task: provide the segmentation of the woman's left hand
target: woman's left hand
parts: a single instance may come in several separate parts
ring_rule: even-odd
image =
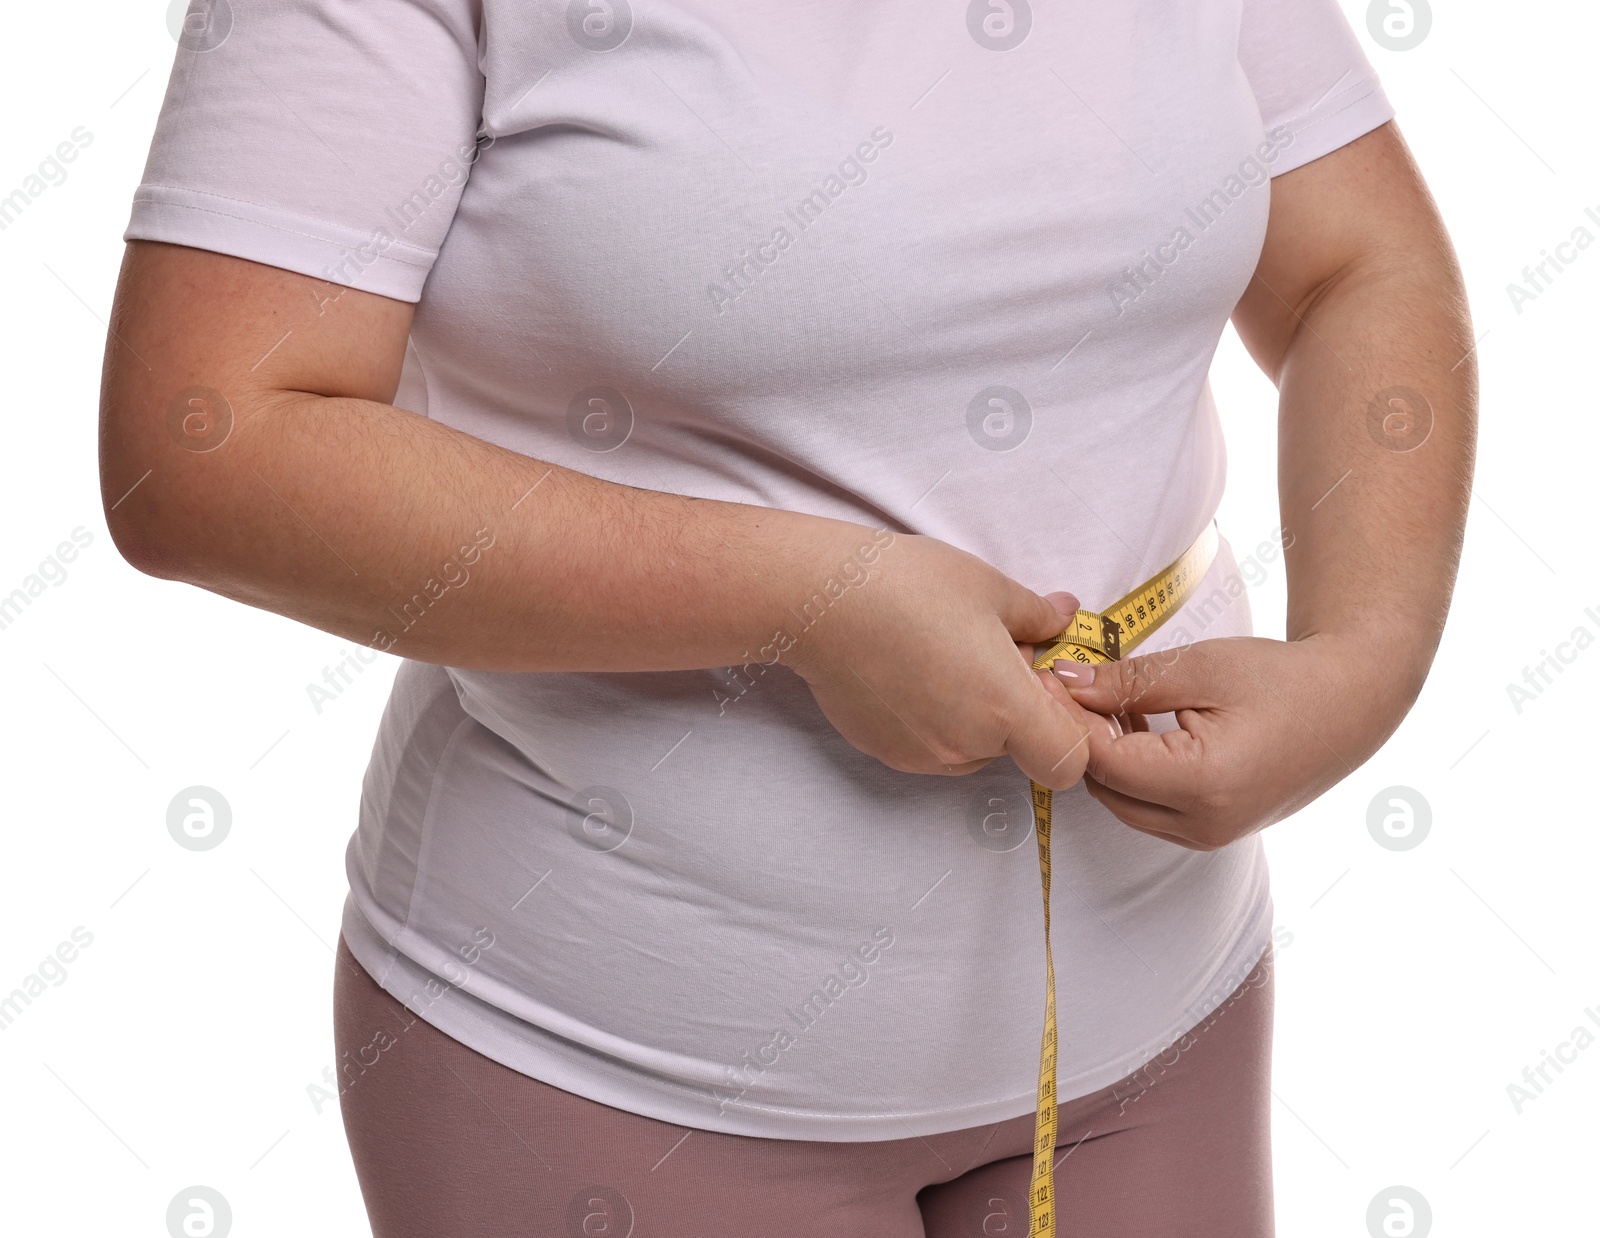
[[[1211,640],[1095,666],[1090,684],[1061,677],[1073,698],[1087,709],[1110,716],[1129,715],[1116,738],[1093,732],[1084,782],[1092,795],[1128,826],[1192,849],[1210,852],[1285,818],[1307,804],[1363,763],[1393,731],[1411,702],[1394,699],[1361,651],[1333,638],[1317,637],[1289,642],[1250,637]],[[1174,712],[1179,729],[1156,733],[1143,729],[1141,715]],[[1085,671],[1075,663],[1058,663],[1059,670]]]

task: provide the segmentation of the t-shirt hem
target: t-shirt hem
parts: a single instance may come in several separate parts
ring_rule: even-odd
[[[245,200],[182,187],[146,183],[136,190],[124,240],[151,240],[200,248],[269,265],[329,282],[415,304],[438,252],[394,238],[393,229],[377,228],[365,235],[348,226],[302,216]]]
[[[1311,162],[1343,146],[1394,118],[1395,112],[1376,75],[1368,75],[1345,89],[1325,98],[1306,111],[1268,128],[1287,128],[1291,138],[1272,165],[1272,175],[1277,176]]]
[[[537,1080],[613,1108],[681,1126],[752,1137],[829,1142],[874,1142],[944,1133],[1009,1120],[1035,1111],[1035,1093],[961,1107],[910,1114],[823,1114],[738,1103],[728,1105],[713,1117],[714,1098],[709,1091],[687,1088],[608,1065],[594,1054],[547,1039],[534,1040],[476,996],[456,988],[419,1010],[408,1004],[426,983],[441,984],[439,977],[388,942],[360,907],[353,889],[345,903],[341,931],[355,958],[384,990],[409,1006],[416,1015],[478,1053]],[[1058,1081],[1058,1099],[1068,1101],[1100,1090],[1129,1076],[1199,1024],[1249,976],[1269,945],[1272,904],[1266,884],[1264,858],[1259,856],[1253,914],[1245,921],[1211,976],[1199,986],[1203,1008],[1196,1014],[1193,1002],[1160,1033],[1120,1058]],[[601,1080],[614,1080],[617,1086],[607,1089]]]

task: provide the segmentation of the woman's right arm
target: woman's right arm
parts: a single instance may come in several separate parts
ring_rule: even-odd
[[[780,660],[805,678],[833,725],[859,749],[906,773],[967,773],[1008,751],[1030,777],[1060,789],[1082,775],[1090,718],[1051,676],[1032,672],[1014,642],[1046,641],[1066,622],[1048,601],[968,554],[938,540],[899,533],[864,571],[871,579],[829,604],[824,588],[875,544],[868,526],[791,511],[680,496],[613,483],[520,454],[393,406],[414,306],[206,250],[135,240],[127,248],[108,335],[101,399],[100,469],[109,530],[122,556],[146,574],[186,582],[401,656],[463,668],[509,671],[678,670]],[[809,602],[819,620],[804,629],[797,618]]]

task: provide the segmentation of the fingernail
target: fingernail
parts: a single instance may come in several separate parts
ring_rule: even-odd
[[[1093,682],[1094,670],[1092,665],[1084,664],[1068,659],[1062,659],[1053,664],[1052,670],[1059,678],[1075,686],[1085,686]]]

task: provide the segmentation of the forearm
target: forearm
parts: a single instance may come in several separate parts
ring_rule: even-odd
[[[1428,229],[1422,243],[1382,249],[1323,288],[1290,338],[1279,373],[1279,484],[1288,586],[1287,638],[1335,641],[1346,646],[1372,675],[1350,689],[1379,693],[1396,723],[1418,694],[1436,649],[1453,591],[1469,500],[1475,441],[1477,395],[1472,333],[1460,274],[1442,229]]]
[[[178,579],[401,656],[459,667],[514,671],[697,668],[776,660],[775,632],[798,634],[797,614],[839,574],[878,550],[867,527],[793,512],[679,496],[612,483],[509,451],[423,417],[372,400],[283,393],[235,410],[238,422],[221,450],[200,454],[146,440],[147,475],[118,506],[130,558],[151,574]],[[140,453],[112,441],[108,453],[120,461]],[[137,478],[131,461],[106,473]]]
[[[1432,244],[1412,230],[1402,245],[1381,247],[1319,279],[1325,254],[1306,264],[1303,239],[1315,249],[1320,230],[1286,227],[1235,313],[1241,337],[1279,389],[1279,483],[1288,585],[1287,641],[1248,637],[1196,642],[1184,658],[1132,658],[1098,667],[1092,684],[1072,688],[1078,702],[1100,712],[1174,713],[1180,725],[1159,735],[1134,731],[1108,742],[1090,735],[1090,791],[1126,824],[1184,846],[1212,851],[1292,815],[1365,762],[1392,733],[1416,699],[1437,646],[1453,590],[1470,490],[1476,412],[1470,328],[1456,266],[1439,228]],[[1305,192],[1337,170],[1337,164],[1307,172],[1273,209],[1298,222],[1322,207],[1319,194]],[[1409,425],[1401,409],[1373,399],[1400,386],[1412,392]]]
[[[1158,735],[1134,731],[1108,742],[1090,735],[1090,792],[1133,828],[1199,850],[1216,850],[1295,813],[1370,758],[1413,706],[1438,645],[1455,581],[1471,488],[1476,429],[1476,384],[1471,326],[1460,274],[1441,217],[1392,121],[1273,180],[1269,222],[1256,272],[1232,314],[1242,342],[1279,390],[1279,486],[1288,588],[1285,642],[1251,637],[1196,642],[1187,656],[1154,665],[1139,655],[1098,668],[1093,683],[1072,689],[1079,702],[1096,711],[1175,712],[1179,726]]]

